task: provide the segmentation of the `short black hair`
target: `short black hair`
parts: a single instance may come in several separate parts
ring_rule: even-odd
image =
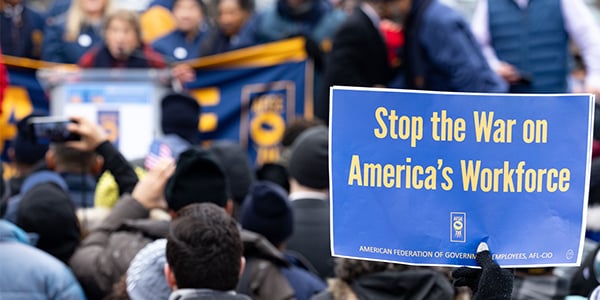
[[[255,7],[254,0],[234,0],[237,2],[241,9],[247,12],[253,13],[255,9]],[[222,1],[224,0],[218,0],[217,3],[217,7]]]
[[[234,290],[238,283],[241,265],[241,258],[243,252],[239,229],[235,220],[228,215],[223,208],[211,203],[194,204],[192,214],[178,217],[171,225],[167,239],[166,255],[168,263],[177,283],[177,287],[181,289],[209,289],[221,291]]]
[[[193,0],[197,3],[201,10],[203,16],[205,15],[207,11],[207,7],[206,3],[202,0]],[[172,3],[172,7],[175,7],[176,3],[180,1],[181,0],[174,0]]]
[[[95,152],[91,151],[82,151],[68,147],[62,143],[54,143],[50,145],[50,147],[54,153],[56,166],[59,167],[67,172],[78,173],[82,172],[87,173],[91,173],[97,157]]]

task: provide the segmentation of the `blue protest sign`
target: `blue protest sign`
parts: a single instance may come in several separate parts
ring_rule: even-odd
[[[334,256],[426,265],[476,266],[475,253],[479,242],[487,242],[494,258],[501,266],[577,266],[581,261],[592,146],[593,95],[512,95],[441,93],[380,89],[335,87],[331,89],[330,145],[332,251]]]

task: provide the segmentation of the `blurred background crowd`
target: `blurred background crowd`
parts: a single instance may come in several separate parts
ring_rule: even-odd
[[[404,88],[440,91],[514,93],[553,93],[586,92],[600,96],[600,1],[573,0],[251,0],[0,0],[0,49],[4,55],[91,68],[166,68],[183,89],[165,96],[160,103],[161,136],[156,138],[145,157],[128,161],[109,140],[104,129],[84,117],[72,116],[68,131],[80,137],[75,141],[40,144],[29,122],[35,114],[18,121],[17,133],[6,162],[14,171],[0,182],[0,299],[345,299],[484,299],[492,293],[499,299],[598,299],[596,288],[600,283],[600,159],[592,165],[588,227],[583,266],[576,268],[537,268],[512,270],[509,288],[500,279],[454,287],[451,268],[418,267],[331,257],[329,229],[329,187],[328,146],[329,86],[336,85]],[[200,105],[184,88],[195,76],[191,64],[196,59],[294,37],[305,38],[305,51],[315,66],[315,119],[297,119],[287,124],[280,143],[282,154],[278,161],[255,166],[245,150],[235,142],[218,141],[208,144],[198,139]],[[0,90],[10,82],[4,69],[0,69]],[[594,143],[594,158],[600,153],[600,143]]]

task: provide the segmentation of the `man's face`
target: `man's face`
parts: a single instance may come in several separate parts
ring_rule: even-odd
[[[400,24],[404,22],[411,9],[412,4],[412,0],[396,0],[388,2],[387,6],[385,10],[385,14],[383,17],[394,21]]]
[[[199,28],[203,20],[203,16],[202,9],[196,0],[178,0],[173,8],[173,14],[175,18],[178,29],[184,32],[189,32],[195,30]]]
[[[218,12],[218,24],[222,32],[227,36],[233,36],[239,33],[241,28],[248,19],[249,13],[242,9],[239,5],[238,0],[223,0],[219,3]]]
[[[138,47],[139,43],[135,30],[131,25],[123,20],[117,19],[113,19],[108,26],[105,35],[106,44],[112,56],[118,59],[125,59],[130,56],[133,51]]]

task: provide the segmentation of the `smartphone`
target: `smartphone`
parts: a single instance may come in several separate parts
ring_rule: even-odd
[[[60,117],[33,117],[28,122],[31,129],[38,144],[61,143],[80,140],[80,136],[67,130],[67,124],[74,122],[66,118]]]

